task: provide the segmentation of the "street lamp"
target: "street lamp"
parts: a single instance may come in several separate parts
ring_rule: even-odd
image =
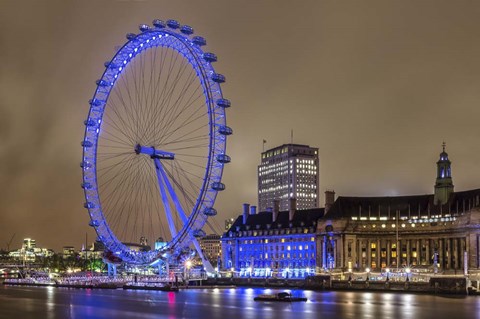
[[[366,270],[367,274],[366,281],[369,281],[369,278],[370,268],[367,267]]]
[[[189,274],[189,270],[192,265],[192,264],[191,260],[187,260],[185,263],[185,268],[186,268],[185,272],[185,276],[188,281]]]
[[[406,274],[406,280],[408,283],[409,279],[409,275],[411,271],[411,270],[408,266],[405,270]]]
[[[386,281],[389,281],[389,277],[390,269],[388,268],[386,268]]]

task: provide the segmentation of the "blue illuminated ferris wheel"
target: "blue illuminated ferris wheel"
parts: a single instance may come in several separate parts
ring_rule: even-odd
[[[225,109],[230,106],[230,101],[223,98],[220,86],[225,80],[224,76],[215,72],[212,63],[218,60],[216,55],[202,50],[207,41],[201,36],[192,36],[193,28],[173,20],[153,20],[153,26],[140,25],[140,34],[127,34],[127,41],[105,65],[105,70],[90,101],[91,106],[85,124],[85,134],[82,142],[83,154],[81,165],[83,173],[83,186],[91,226],[95,228],[98,238],[117,259],[127,263],[142,265],[176,256],[189,249],[192,243],[198,245],[196,238],[206,235],[202,229],[210,216],[216,215],[214,204],[217,193],[226,187],[221,181],[224,164],[230,163],[230,157],[225,153],[227,136],[233,132],[226,124]]]

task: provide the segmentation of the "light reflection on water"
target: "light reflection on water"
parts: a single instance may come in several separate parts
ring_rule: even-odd
[[[291,318],[299,319],[308,318],[396,318],[400,319],[415,318],[449,318],[480,318],[480,297],[448,297],[394,293],[370,292],[353,292],[311,291],[291,290],[292,295],[308,297],[308,301],[295,303],[256,302],[252,299],[259,294],[275,293],[285,290],[256,288],[222,289],[190,289],[177,292],[106,290],[81,290],[58,288],[23,287],[19,288],[2,286],[0,290],[0,318],[124,318],[132,316],[139,318],[228,318],[264,318],[268,319]]]

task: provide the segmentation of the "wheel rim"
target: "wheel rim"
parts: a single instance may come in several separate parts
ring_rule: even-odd
[[[232,132],[225,124],[225,108],[219,83],[223,82],[222,76],[215,73],[211,64],[213,56],[204,53],[196,42],[172,28],[148,28],[142,24],[140,34],[127,36],[129,40],[108,63],[92,100],[83,141],[83,186],[92,225],[105,246],[123,261],[136,264],[144,264],[179,253],[190,244],[191,239],[199,234],[213,208],[217,192],[225,187],[221,182],[225,152],[226,136]],[[125,242],[139,242],[141,237],[147,238],[151,246],[158,237],[163,237],[166,244],[156,250],[140,251]],[[172,160],[167,159],[166,153],[176,154]]]

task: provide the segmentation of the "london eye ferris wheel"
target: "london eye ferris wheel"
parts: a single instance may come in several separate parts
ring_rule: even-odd
[[[139,34],[127,34],[127,41],[105,65],[105,70],[96,87],[85,124],[82,163],[85,206],[90,216],[90,225],[96,230],[99,240],[121,261],[132,264],[143,265],[179,255],[193,243],[198,245],[196,239],[206,235],[202,229],[209,217],[217,215],[214,205],[217,192],[224,190],[226,186],[221,181],[224,164],[229,163],[231,158],[226,154],[226,139],[233,131],[226,124],[225,109],[230,107],[230,101],[223,98],[220,85],[226,78],[215,71],[212,64],[218,60],[215,54],[202,51],[206,41],[203,37],[193,35],[193,28],[173,20],[154,20],[152,26],[141,25]],[[141,248],[131,243],[139,243],[142,238]]]

